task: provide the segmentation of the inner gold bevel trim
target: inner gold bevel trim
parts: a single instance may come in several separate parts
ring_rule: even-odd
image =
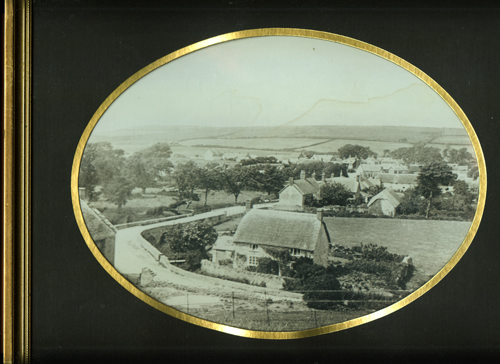
[[[152,63],[136,73],[119,86],[100,106],[85,129],[77,147],[73,162],[71,178],[71,191],[73,207],[77,223],[89,248],[98,261],[111,276],[127,290],[137,297],[151,306],[174,317],[193,324],[223,332],[244,337],[267,339],[292,339],[309,337],[338,331],[357,326],[378,319],[396,311],[417,299],[437,284],[457,263],[469,247],[478,229],[483,213],[486,195],[486,168],[483,153],[477,136],[468,119],[461,109],[448,93],[426,74],[414,66],[397,56],[370,44],[340,35],[324,32],[311,30],[284,28],[265,28],[234,32],[214,37],[191,45],[174,52]],[[403,299],[377,312],[344,322],[307,330],[286,332],[260,331],[241,329],[212,322],[189,315],[172,308],[152,298],[141,291],[127,280],[106,260],[93,241],[83,219],[79,200],[78,179],[81,159],[86,144],[94,127],[107,108],[129,87],[148,73],[182,56],[213,45],[233,40],[264,36],[293,36],[326,40],[331,41],[366,51],[388,60],[396,64],[412,73],[423,81],[440,95],[456,114],[466,129],[474,148],[479,170],[480,185],[478,205],[475,216],[468,233],[460,247],[447,264],[436,275],[420,288]]]

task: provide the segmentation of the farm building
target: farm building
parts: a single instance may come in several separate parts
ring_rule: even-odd
[[[105,258],[112,264],[114,264],[115,248],[115,238],[117,230],[99,211],[89,206],[84,200],[80,200],[81,208],[84,220],[92,239]]]
[[[400,202],[403,194],[399,194],[390,188],[387,188],[381,192],[373,197],[371,199],[368,204],[368,209],[369,213],[376,215],[384,215],[394,217],[396,213],[396,209]]]
[[[206,160],[210,160],[210,161],[214,160],[218,160],[223,158],[224,154],[223,152],[215,149],[209,149],[203,154],[203,158]]]
[[[301,178],[297,180],[290,178],[288,185],[279,192],[279,202],[274,208],[278,210],[297,211],[303,211],[306,197],[309,195],[319,198],[320,186],[318,182],[313,178],[305,178],[305,171],[301,171]]]
[[[288,252],[294,257],[311,257],[316,265],[328,266],[328,251],[331,240],[329,232],[323,220],[323,212],[321,208],[316,215],[310,214],[260,209],[252,209],[242,219],[233,238],[235,249],[233,267],[237,268],[249,266],[257,266],[260,258],[272,258],[269,253],[269,248]]]

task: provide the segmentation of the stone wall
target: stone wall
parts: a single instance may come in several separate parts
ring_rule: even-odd
[[[202,260],[201,265],[201,271],[210,275],[218,277],[225,277],[242,280],[247,280],[250,284],[278,290],[283,288],[284,278],[273,275],[253,272],[252,272],[241,269],[235,269],[231,267],[218,265],[207,260]]]
[[[279,295],[285,299],[292,299],[296,300],[302,298],[302,295],[297,293],[284,291],[273,287],[277,285],[272,283],[269,287],[254,286],[213,277],[203,275],[187,271],[173,265],[169,262],[168,258],[159,251],[143,238],[140,245],[153,256],[161,265],[177,275],[190,279],[195,279],[201,283],[205,282],[208,284],[220,285],[222,284],[226,287],[251,292],[264,294],[266,292],[273,294],[279,293]],[[146,268],[141,274],[140,278],[141,284],[149,285],[154,281],[155,273]]]

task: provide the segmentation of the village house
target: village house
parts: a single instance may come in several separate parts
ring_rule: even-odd
[[[319,154],[314,154],[311,159],[317,161],[328,162],[332,162],[334,159],[333,155]]]
[[[223,158],[224,154],[223,152],[216,149],[208,149],[203,155],[203,159],[211,161],[215,160],[219,160]]]
[[[368,212],[375,215],[382,215],[394,217],[396,213],[396,208],[400,203],[403,195],[397,193],[391,188],[387,188],[371,198],[368,204]]]
[[[408,169],[406,166],[392,165],[387,169],[387,173],[394,174],[408,174]]]
[[[365,178],[372,178],[376,176],[377,174],[381,173],[381,167],[380,165],[372,164],[361,164],[356,170],[356,175],[359,175]]]
[[[299,180],[290,179],[288,185],[279,192],[279,203],[275,207],[276,210],[296,211],[303,211],[305,204],[306,197],[310,195],[320,199],[320,184],[316,181],[314,177],[306,178],[305,171],[301,171]]]
[[[344,164],[346,165],[348,170],[351,170],[356,169],[359,163],[358,159],[355,157],[350,157],[343,160],[342,159],[342,164]]]
[[[402,192],[410,188],[415,188],[417,184],[417,180],[418,174],[399,174],[381,173],[376,176],[376,179],[380,180],[381,186],[387,187],[391,187],[394,191],[398,192]]]
[[[115,256],[115,238],[117,230],[98,210],[89,206],[86,201],[80,199],[81,210],[83,215],[84,220],[92,239],[105,258],[113,265]]]
[[[343,185],[346,189],[353,193],[353,198],[357,198],[360,196],[361,192],[361,187],[360,182],[361,178],[360,176],[352,177],[334,177],[332,173],[331,179],[330,177],[325,179],[325,183],[330,184],[334,184],[334,183]]]
[[[316,215],[310,214],[260,209],[253,209],[245,214],[238,227],[232,241],[234,245],[233,268],[241,268],[258,265],[259,258],[273,258],[268,252],[270,248],[289,252],[292,257],[311,257],[315,263],[326,267],[328,263],[328,252],[331,241],[331,237],[326,225],[323,220],[323,212],[320,208]]]
[[[368,158],[361,160],[361,164],[375,165],[380,164],[380,161],[373,157],[368,157]]]

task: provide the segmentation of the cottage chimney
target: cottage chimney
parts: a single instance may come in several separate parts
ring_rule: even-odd
[[[362,177],[358,174],[356,177],[356,180],[359,184],[360,180],[360,177]]]
[[[322,208],[318,208],[317,211],[317,219],[322,222],[323,222],[323,210]]]
[[[293,186],[294,182],[294,178],[292,177],[290,177],[289,180],[289,185],[292,186]]]
[[[321,180],[324,184],[325,182],[325,172],[322,173],[322,178]]]
[[[245,203],[245,212],[249,212],[252,208],[253,207],[252,204],[251,200],[246,200]]]
[[[304,180],[306,176],[306,175],[305,171],[301,170],[300,175],[300,179]]]

